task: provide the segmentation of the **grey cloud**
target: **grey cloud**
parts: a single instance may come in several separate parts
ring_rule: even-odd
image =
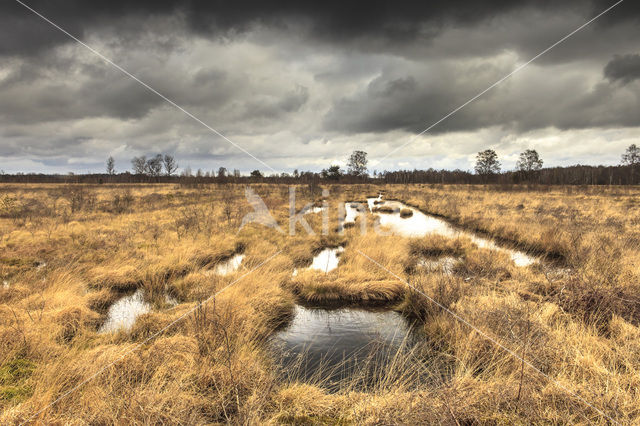
[[[610,81],[620,81],[624,83],[628,83],[632,81],[640,78],[640,54],[628,54],[626,55],[617,55],[604,67],[604,74]]]
[[[280,99],[277,103],[277,107],[281,110],[289,113],[299,111],[302,106],[308,101],[309,97],[309,91],[306,87],[298,85],[297,87],[288,93]]]
[[[454,131],[471,131],[493,126],[500,126],[515,132],[521,132],[549,127],[561,129],[575,129],[595,127],[634,126],[640,125],[637,113],[640,90],[611,86],[603,81],[590,88],[583,78],[575,76],[548,78],[546,70],[542,69],[523,80],[508,81],[496,87],[433,128],[430,132],[437,134]],[[324,118],[324,126],[328,131],[353,133],[384,132],[400,130],[412,133],[418,133],[435,123],[488,87],[510,71],[487,65],[483,75],[479,75],[481,67],[472,70],[451,66],[435,70],[423,70],[436,74],[437,78],[421,83],[417,74],[408,75],[399,78],[394,75],[381,75],[356,94],[339,99]],[[586,75],[597,75],[597,69],[583,70]]]
[[[366,40],[373,39],[382,44],[411,42],[417,39],[428,40],[447,27],[468,27],[522,10],[540,11],[551,16],[573,11],[587,17],[609,5],[604,0],[573,0],[560,2],[551,0],[495,0],[476,2],[461,0],[441,0],[425,2],[408,2],[397,4],[382,0],[332,1],[287,1],[274,3],[257,0],[240,0],[229,2],[162,0],[152,1],[98,0],[89,2],[80,0],[55,1],[33,0],[28,4],[80,38],[102,26],[125,26],[132,18],[139,21],[178,15],[183,16],[189,32],[210,36],[233,37],[248,31],[256,25],[285,29],[294,27],[301,22],[315,38],[338,44],[350,41],[366,44]],[[9,1],[0,6],[0,21],[12,36],[0,43],[0,54],[33,54],[65,41],[64,36],[54,31],[47,32],[45,23],[17,3]],[[638,7],[625,1],[624,12],[608,15],[609,20],[628,20],[639,16]]]

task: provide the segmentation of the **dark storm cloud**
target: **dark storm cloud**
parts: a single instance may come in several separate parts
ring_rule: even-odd
[[[624,83],[628,83],[632,81],[640,78],[640,54],[628,54],[626,55],[617,55],[608,63],[604,69],[604,74],[609,80],[614,81],[618,80]]]
[[[334,41],[375,37],[383,40],[401,42],[413,39],[417,36],[434,35],[445,25],[465,26],[523,9],[539,10],[554,14],[578,9],[587,16],[611,5],[604,1],[575,0],[559,2],[552,0],[497,0],[474,2],[463,0],[447,0],[397,3],[384,0],[330,1],[290,1],[270,2],[257,0],[225,2],[202,0],[179,1],[175,0],[144,1],[104,0],[91,1],[79,0],[26,0],[27,4],[81,39],[87,30],[104,25],[117,26],[132,17],[139,20],[162,16],[183,15],[191,31],[201,33],[220,33],[226,35],[245,31],[254,24],[286,28],[291,22],[305,22],[316,38]],[[68,40],[63,34],[52,32],[48,25],[18,3],[8,0],[0,5],[0,27],[5,29],[0,40],[0,54],[29,54],[41,51]],[[631,19],[639,15],[638,5],[623,4],[626,13],[611,14],[610,20]]]

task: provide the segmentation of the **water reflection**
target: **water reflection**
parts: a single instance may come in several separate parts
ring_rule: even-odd
[[[462,236],[469,238],[479,247],[503,252],[508,254],[517,266],[524,267],[537,262],[537,259],[521,251],[501,247],[491,240],[453,227],[447,222],[439,218],[425,214],[419,210],[397,201],[386,201],[378,205],[393,208],[395,213],[375,213],[378,218],[380,225],[387,227],[395,234],[407,237],[420,237],[430,234],[436,234],[451,238],[456,238]],[[401,217],[399,211],[403,209],[412,209],[413,214],[409,217]]]
[[[295,315],[289,326],[274,335],[271,343],[276,352],[277,359],[285,375],[292,379],[319,382],[329,388],[333,388],[344,379],[361,381],[361,384],[370,384],[389,367],[398,351],[408,349],[415,341],[412,329],[400,314],[389,310],[369,310],[357,308],[325,309],[304,307],[298,305],[295,309]]]

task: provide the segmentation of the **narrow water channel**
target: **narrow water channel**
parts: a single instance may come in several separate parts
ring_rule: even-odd
[[[406,237],[422,237],[429,234],[436,234],[451,238],[456,238],[461,236],[468,237],[479,247],[504,252],[508,254],[517,266],[525,267],[539,261],[524,252],[499,246],[494,241],[454,227],[444,220],[424,213],[399,201],[383,201],[380,196],[376,198],[368,198],[367,203],[370,211],[374,211],[374,207],[389,207],[393,209],[393,213],[372,212],[378,218],[380,226],[388,228],[394,234]],[[345,207],[347,214],[347,218],[353,221],[357,215],[363,213],[356,208],[351,207],[350,203],[346,203]],[[400,213],[401,209],[410,209],[413,214],[408,217],[401,217]]]

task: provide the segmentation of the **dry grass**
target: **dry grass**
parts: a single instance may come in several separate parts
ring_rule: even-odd
[[[309,237],[299,224],[293,237],[253,223],[238,231],[243,215],[250,211],[240,186],[187,188],[170,185],[97,186],[15,185],[0,188],[5,208],[0,215],[0,423],[17,424],[29,420],[44,423],[167,423],[190,424],[221,423],[443,423],[448,424],[609,423],[608,419],[575,397],[575,393],[621,424],[640,422],[640,276],[640,206],[637,188],[509,188],[454,186],[331,186],[329,235],[321,235],[322,213],[304,215],[317,234]],[[379,373],[378,386],[361,392],[346,382],[339,393],[329,393],[319,385],[278,378],[266,340],[291,318],[295,300],[318,304],[383,304],[415,321],[425,337],[411,354],[398,357],[389,370]],[[545,258],[541,264],[518,268],[505,253],[479,248],[468,239],[431,236],[416,239],[376,236],[370,216],[364,236],[357,225],[338,235],[337,206],[349,200],[361,200],[382,190],[386,199],[395,198],[465,228],[488,234],[505,244],[524,248]],[[105,334],[98,332],[110,306],[122,296],[142,288],[152,311],[138,318],[131,330]],[[288,189],[281,186],[254,186],[284,230],[288,231]],[[326,273],[303,270],[321,248],[345,246],[338,269]],[[459,259],[450,274],[418,267],[420,259],[436,260],[449,256]],[[212,273],[217,265],[239,252],[245,256],[239,271],[225,277]],[[476,332],[480,330],[540,368],[544,375],[532,370]],[[297,192],[298,210],[306,203],[321,203],[317,190],[301,185]],[[52,406],[48,405],[110,363],[110,368]],[[260,265],[202,308],[190,309]],[[362,252],[410,283],[411,289],[358,253]],[[156,337],[120,360],[122,352],[158,333]],[[461,323],[442,307],[470,321],[477,331]],[[167,294],[179,302],[175,307],[166,302]],[[416,371],[428,364],[429,377]],[[186,318],[161,331],[184,314]]]

